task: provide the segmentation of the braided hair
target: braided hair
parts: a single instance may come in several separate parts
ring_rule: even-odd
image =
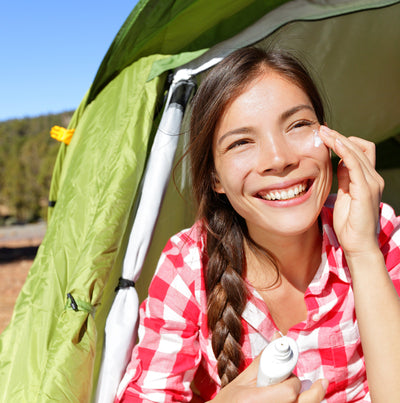
[[[219,119],[229,103],[243,92],[248,84],[263,73],[272,70],[281,74],[304,90],[310,99],[320,124],[324,122],[323,104],[314,83],[302,65],[290,55],[278,50],[267,51],[253,47],[247,47],[234,52],[213,69],[202,82],[193,101],[190,128],[190,137],[189,152],[191,168],[191,176],[194,194],[198,207],[198,218],[202,220],[207,233],[207,244],[208,264],[205,274],[207,297],[207,306],[208,326],[212,334],[212,348],[217,359],[218,371],[223,387],[236,377],[243,363],[242,342],[242,327],[241,316],[246,305],[248,292],[244,278],[246,267],[245,244],[261,249],[249,237],[245,221],[232,207],[226,196],[214,191],[215,180],[216,176],[213,158],[213,138]]]

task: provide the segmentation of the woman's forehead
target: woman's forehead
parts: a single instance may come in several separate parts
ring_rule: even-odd
[[[235,96],[229,101],[223,110],[221,115],[219,121],[246,113],[251,115],[260,112],[265,113],[269,111],[276,113],[279,111],[283,114],[285,110],[291,110],[299,105],[308,105],[313,112],[312,104],[307,94],[297,83],[280,73],[273,71],[269,71],[259,75],[252,80]]]

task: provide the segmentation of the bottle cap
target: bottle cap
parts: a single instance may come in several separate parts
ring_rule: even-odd
[[[292,349],[291,348],[286,338],[282,338],[277,340],[277,341],[274,345],[276,351],[274,355],[278,361],[289,361],[293,355]]]

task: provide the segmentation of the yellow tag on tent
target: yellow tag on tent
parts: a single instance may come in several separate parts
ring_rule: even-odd
[[[51,137],[55,139],[68,145],[69,144],[74,133],[75,129],[68,129],[58,126],[53,126],[50,132]]]

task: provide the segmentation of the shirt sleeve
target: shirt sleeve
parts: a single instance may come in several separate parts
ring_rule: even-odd
[[[187,264],[190,253],[179,247],[170,240],[162,253],[156,272],[149,289],[149,296],[140,307],[139,342],[135,347],[132,354],[132,358],[126,373],[131,379],[121,398],[115,402],[183,402],[190,401],[193,395],[190,386],[201,359],[199,343],[199,319],[201,311],[199,304],[195,297],[196,283],[199,273]]]
[[[399,296],[400,294],[400,217],[397,217],[393,209],[388,204],[382,204],[381,209],[380,229],[379,240],[381,249],[385,259],[387,269]]]

